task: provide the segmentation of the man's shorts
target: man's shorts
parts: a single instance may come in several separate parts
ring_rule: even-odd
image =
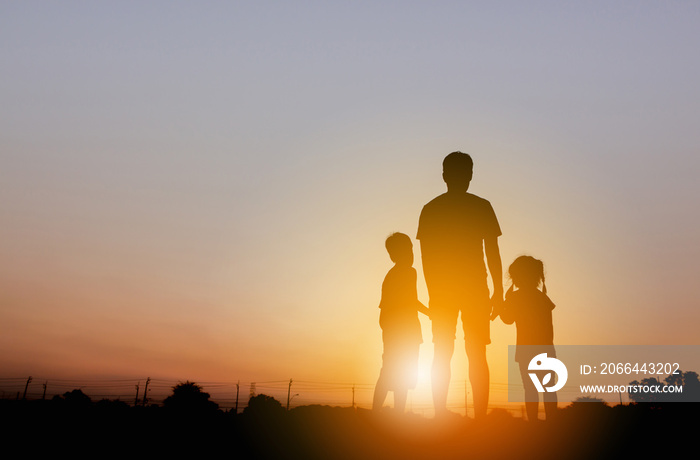
[[[491,343],[490,336],[490,323],[491,305],[488,288],[485,284],[483,287],[473,288],[468,290],[462,289],[458,292],[431,294],[429,305],[432,325],[433,343],[446,342],[453,343],[456,338],[456,329],[458,317],[461,311],[462,324],[464,331],[465,343],[477,345]]]

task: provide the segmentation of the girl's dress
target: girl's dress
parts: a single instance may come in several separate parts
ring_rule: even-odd
[[[556,306],[547,295],[538,289],[521,289],[507,293],[501,318],[507,324],[511,324],[515,321],[517,333],[515,360],[522,365],[527,366],[534,355],[546,352],[549,357],[555,357],[555,351],[553,343],[553,330],[552,311]]]

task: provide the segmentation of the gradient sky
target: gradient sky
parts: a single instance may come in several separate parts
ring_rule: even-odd
[[[548,291],[555,303],[555,344],[697,344],[700,297],[696,279],[699,263],[700,117],[700,4],[693,2],[246,2],[4,2],[0,3],[0,222],[0,370],[7,377],[147,376],[190,380],[247,381],[294,378],[328,382],[374,383],[382,360],[377,308],[382,280],[391,263],[382,244],[389,232],[402,231],[414,238],[421,206],[443,191],[441,159],[454,149],[471,153],[476,164],[470,191],[490,200],[499,218],[504,269],[516,256],[527,253],[545,261]],[[505,382],[502,349],[515,341],[515,329],[495,321],[489,353],[496,381]],[[464,351],[458,343],[453,367],[456,380],[465,379]],[[428,365],[431,351],[429,322],[423,321],[425,340],[420,360]],[[416,244],[419,298],[428,301]]]

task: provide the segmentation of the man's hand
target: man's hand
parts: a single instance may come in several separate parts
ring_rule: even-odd
[[[494,291],[491,301],[492,309],[491,320],[494,320],[501,313],[503,301],[502,268],[499,246],[498,245],[498,237],[484,238],[484,249],[488,267],[492,279]]]
[[[500,294],[495,292],[491,298],[491,302],[492,310],[490,318],[492,322],[494,320],[502,313],[503,309],[504,302],[503,297],[502,291]]]

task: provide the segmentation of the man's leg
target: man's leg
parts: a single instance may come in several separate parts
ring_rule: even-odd
[[[454,350],[454,339],[450,340],[443,339],[434,341],[434,357],[432,367],[432,386],[433,400],[436,416],[444,415],[447,411],[446,404],[449,385],[451,374],[451,360]]]
[[[446,404],[451,374],[451,361],[454,351],[454,347],[459,309],[446,302],[439,303],[432,299],[430,304],[434,350],[434,355],[432,367],[432,390],[435,413],[437,417],[447,414]]]
[[[469,363],[469,377],[472,388],[475,419],[481,419],[486,416],[488,404],[490,379],[488,365],[486,357],[486,345],[490,343],[490,312],[491,308],[488,288],[485,284],[470,289],[467,295],[468,299],[464,304],[468,306],[462,313],[462,320],[465,338],[465,348]]]
[[[486,344],[479,344],[467,343],[465,348],[469,362],[469,377],[473,392],[474,410],[476,419],[480,419],[486,416],[489,396],[489,385],[490,379],[488,366],[486,358]]]

